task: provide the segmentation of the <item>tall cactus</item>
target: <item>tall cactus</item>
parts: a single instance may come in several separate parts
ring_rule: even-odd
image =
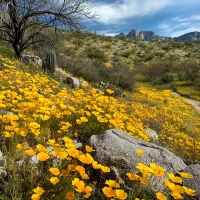
[[[43,68],[48,70],[50,73],[54,73],[55,72],[56,64],[56,55],[54,51],[49,51],[51,52],[48,52],[45,58],[44,68],[43,66]]]

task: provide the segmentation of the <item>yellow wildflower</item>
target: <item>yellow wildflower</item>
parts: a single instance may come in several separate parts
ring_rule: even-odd
[[[128,195],[126,194],[128,193],[124,192],[125,191],[121,189],[117,189],[116,191],[115,189],[115,196],[117,199],[121,199],[122,200],[126,199]]]
[[[193,178],[193,175],[185,172],[179,172],[177,173],[181,175],[181,177],[186,178]]]
[[[196,191],[192,189],[185,186],[182,186],[183,190],[184,188],[185,193],[191,196],[195,196],[196,195]]]
[[[132,173],[133,174],[130,173],[126,173],[126,174],[130,180],[137,180],[141,177],[137,175],[138,174]]]
[[[105,196],[109,198],[110,198],[115,196],[115,190],[111,189],[113,188],[108,187],[104,187],[102,190]]]
[[[67,192],[66,197],[68,200],[72,200],[75,199],[75,196],[73,192]]]
[[[50,157],[47,153],[43,152],[41,152],[37,154],[38,159],[41,161],[45,161],[49,159]]]
[[[145,151],[141,150],[136,150],[137,155],[140,156],[144,155],[145,153]]]
[[[56,176],[60,174],[60,170],[57,168],[52,167],[52,168],[49,169],[49,170],[52,174]]]
[[[167,197],[161,192],[157,192],[156,195],[157,199],[160,200],[167,200]]]
[[[31,148],[27,150],[26,149],[25,153],[30,156],[33,156],[37,153]]]
[[[158,166],[154,163],[150,163],[150,167],[155,171],[153,172],[156,177],[162,177],[166,174],[165,173],[166,170],[160,166]]]
[[[172,173],[169,173],[168,175],[171,181],[175,183],[182,183],[182,179],[180,177],[176,176]]]
[[[93,168],[96,169],[101,169],[102,165],[100,163],[99,165],[97,161],[93,161],[92,164]]]
[[[106,179],[105,184],[112,188],[119,188],[120,187],[119,183],[118,183],[114,180],[107,180]]]
[[[43,146],[44,145],[38,144],[37,143],[36,147],[39,152],[45,152],[45,153],[49,151],[50,149]]]
[[[38,187],[32,190],[37,194],[41,195],[46,191],[42,189],[44,188]]]
[[[106,166],[101,165],[101,168],[102,172],[106,173],[110,172],[110,168]]]
[[[76,169],[80,174],[81,175],[85,174],[85,168],[81,166],[77,165],[79,166],[76,166]]]
[[[31,197],[32,200],[39,200],[40,199],[40,195],[38,194],[33,194]]]
[[[80,154],[79,159],[80,161],[85,164],[92,164],[93,160],[93,157],[88,153],[85,154],[81,155]]]
[[[86,152],[90,153],[91,152],[96,150],[93,150],[93,148],[87,145],[85,145]]]
[[[50,181],[53,185],[56,185],[59,181],[60,180],[56,177],[52,177],[51,176]]]

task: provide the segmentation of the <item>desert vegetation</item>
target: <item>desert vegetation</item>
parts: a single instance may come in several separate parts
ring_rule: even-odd
[[[183,99],[173,95],[172,90],[194,99],[200,99],[200,72],[199,41],[183,42],[161,41],[143,41],[128,39],[124,36],[114,37],[99,35],[95,33],[60,29],[56,32],[52,26],[47,26],[40,33],[40,37],[36,34],[38,29],[27,29],[26,34],[20,36],[29,40],[18,44],[19,49],[15,49],[12,43],[9,44],[7,35],[1,43],[0,58],[0,149],[5,157],[7,175],[5,179],[0,180],[0,199],[5,200],[15,199],[20,200],[25,199],[40,200],[53,199],[57,200],[64,199],[132,199],[139,200],[152,198],[160,200],[171,199],[183,199],[186,195],[195,196],[196,192],[192,188],[188,188],[182,184],[184,179],[193,178],[193,176],[184,172],[169,173],[161,166],[151,163],[147,166],[140,162],[136,167],[138,172],[125,174],[129,182],[129,187],[120,179],[106,179],[111,170],[110,167],[103,165],[94,159],[95,149],[87,145],[88,139],[94,134],[98,135],[109,129],[114,128],[125,132],[134,137],[157,144],[167,149],[185,161],[200,162],[200,122],[199,113]],[[70,87],[53,72],[59,67],[67,73],[81,80],[81,87],[74,89]],[[22,63],[19,59],[23,53],[37,55],[43,59],[43,66],[39,67],[32,63]],[[163,178],[165,176],[169,178],[162,182],[166,189],[162,191],[152,192],[149,187],[155,179]],[[158,134],[159,140],[153,140],[144,132],[148,129],[154,131]],[[35,24],[35,21],[25,21],[23,25],[41,27],[42,23]],[[146,152],[139,149],[136,152],[137,156],[143,156]],[[75,27],[81,24],[70,24]],[[76,146],[81,143],[81,147]]]
[[[93,87],[107,75],[105,72],[114,73],[111,69],[115,69],[122,81],[128,70],[132,71],[135,67],[128,64],[119,66],[125,71],[115,68],[115,63],[111,61],[98,63],[93,60],[83,59],[82,66],[78,60],[79,51],[74,57],[74,64],[68,67],[64,66],[69,58],[71,63],[73,58],[64,57],[64,62],[58,63],[66,70],[74,69],[70,72],[78,74],[81,68],[86,69],[85,78],[89,77],[95,70],[86,70],[89,65],[102,69],[97,74],[105,73],[89,83],[82,84],[81,88],[73,90],[58,80],[56,76],[44,71],[37,66],[28,64],[24,64],[14,58],[14,53],[8,48],[2,46],[0,50],[0,64],[1,68],[0,75],[0,128],[1,148],[7,159],[7,178],[0,184],[0,199],[34,199],[78,199],[82,198],[97,199],[148,199],[151,195],[151,199],[182,199],[184,195],[195,196],[195,191],[182,185],[182,179],[192,178],[191,174],[180,172],[176,174],[168,174],[169,179],[162,183],[168,188],[164,191],[154,194],[142,189],[147,188],[154,179],[165,176],[165,169],[153,163],[147,166],[139,162],[137,167],[138,174],[129,173],[125,174],[132,182],[131,188],[127,188],[121,180],[106,180],[102,186],[101,177],[110,172],[110,168],[95,161],[93,157],[94,149],[87,145],[87,140],[94,134],[100,134],[109,128],[116,128],[142,140],[154,142],[144,133],[146,128],[155,130],[159,136],[158,144],[166,148],[183,159],[196,161],[200,161],[200,143],[199,139],[200,127],[199,113],[182,99],[174,96],[169,89],[162,90],[137,85],[136,79],[132,77],[135,84],[134,90],[120,85],[112,80],[112,76],[106,79],[108,86],[103,88]],[[78,149],[74,140],[83,144],[82,148]],[[122,91],[116,96],[116,87],[120,87]],[[146,153],[138,149],[137,155],[141,156]],[[97,172],[101,174],[100,179],[93,175]],[[171,65],[166,62],[162,66],[166,68]],[[80,66],[77,71],[73,71],[76,66]],[[118,78],[116,73],[113,79]],[[96,40],[100,39],[95,35]],[[111,89],[110,85],[115,87]],[[112,39],[117,42],[117,39]]]

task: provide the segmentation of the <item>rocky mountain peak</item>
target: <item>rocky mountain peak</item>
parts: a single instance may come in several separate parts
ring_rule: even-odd
[[[117,37],[123,35],[127,37],[128,38],[143,40],[145,41],[158,40],[162,41],[163,40],[168,40],[177,42],[180,41],[189,41],[200,40],[200,32],[193,32],[187,33],[178,37],[173,37],[175,38],[162,36],[157,35],[152,31],[139,31],[135,29],[133,29],[126,35],[123,33],[118,34],[120,35],[114,36]]]

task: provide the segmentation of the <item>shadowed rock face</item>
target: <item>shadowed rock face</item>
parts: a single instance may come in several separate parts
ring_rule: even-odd
[[[147,165],[151,163],[155,163],[161,166],[166,169],[166,174],[171,172],[172,173],[182,170],[186,167],[186,164],[178,157],[166,149],[154,144],[146,142],[142,140],[133,137],[125,133],[115,129],[111,129],[100,135],[94,135],[90,137],[89,143],[95,150],[95,158],[98,162],[107,166],[114,166],[121,169],[124,173],[129,172],[139,172],[136,168],[137,164],[140,162]],[[155,190],[160,189],[161,185],[163,182],[164,178],[158,178],[158,180],[155,184],[155,185],[151,188]],[[146,152],[142,157],[137,157],[136,150],[142,150]]]
[[[80,84],[79,80],[73,77],[67,77],[65,81],[63,82],[65,82],[70,85],[71,85],[72,88],[77,88],[81,85]]]
[[[200,164],[193,164],[191,165],[186,167],[183,171],[188,173],[193,174],[194,177],[191,179],[184,179],[183,181],[183,185],[184,185],[195,190],[196,191],[196,195],[195,197],[187,196],[185,194],[184,199],[187,200],[199,200],[200,198]]]
[[[147,41],[156,40],[173,40],[173,38],[169,37],[160,36],[156,35],[153,31],[140,31],[133,29],[135,30],[131,30],[126,36],[128,38],[143,40]]]
[[[200,40],[200,32],[196,32],[198,31],[194,32],[187,33],[178,37],[174,37],[173,40],[177,42],[178,41],[191,41]]]

